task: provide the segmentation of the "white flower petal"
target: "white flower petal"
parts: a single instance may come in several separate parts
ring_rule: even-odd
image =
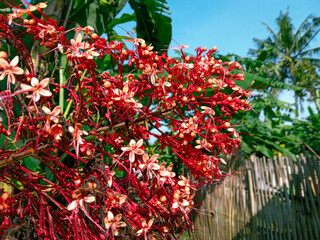
[[[11,60],[10,65],[12,66],[16,66],[17,65],[19,61],[19,57],[17,56],[16,56]]]
[[[36,86],[39,84],[39,80],[37,78],[33,77],[32,76],[31,82],[31,86],[35,87]]]
[[[75,200],[71,202],[67,207],[68,210],[70,211],[75,209],[78,205],[78,200]]]
[[[52,95],[53,94],[49,91],[44,89],[40,89],[38,90],[39,94],[41,94],[43,96],[48,97]]]

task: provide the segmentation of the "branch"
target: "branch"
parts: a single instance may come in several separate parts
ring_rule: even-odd
[[[5,167],[10,164],[17,162],[20,160],[25,158],[26,157],[34,155],[35,151],[35,149],[29,149],[29,150],[22,152],[14,154],[8,157],[10,158],[5,160],[1,162],[0,163],[0,169]],[[45,149],[49,147],[49,144],[44,145],[37,148],[37,151],[40,151]]]

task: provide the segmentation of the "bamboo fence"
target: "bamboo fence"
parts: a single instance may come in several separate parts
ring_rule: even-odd
[[[202,206],[199,210],[199,214],[195,218],[196,238],[201,240],[222,239],[277,239],[311,240],[320,239],[320,160],[311,155],[300,155],[295,161],[286,157],[276,156],[272,159],[260,158],[251,155],[251,160],[242,160],[242,165],[240,160],[235,160],[238,165],[238,172],[224,178],[223,182],[202,190],[201,197],[196,200],[198,201],[204,200]]]

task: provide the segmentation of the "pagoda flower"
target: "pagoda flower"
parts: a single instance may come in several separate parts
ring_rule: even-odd
[[[126,85],[123,88],[123,90],[118,89],[113,90],[114,95],[113,100],[118,101],[123,100],[127,103],[131,104],[135,107],[133,108],[142,108],[143,106],[142,104],[137,102],[134,98],[135,93],[133,91],[129,91],[129,87],[128,84],[124,84]]]
[[[170,87],[172,86],[171,83],[165,81],[165,78],[158,78],[157,80],[159,81],[156,83],[154,83],[154,86],[161,86],[163,90],[164,94],[165,92],[165,87]]]
[[[107,177],[108,186],[111,188],[114,175],[115,175],[115,171],[110,170],[110,169],[106,164],[105,168],[105,172]]]
[[[93,58],[98,56],[100,55],[99,52],[94,51],[95,49],[96,48],[93,48],[89,49],[87,51],[81,52],[76,53],[75,56],[80,58],[83,57],[87,58],[88,59],[93,59]]]
[[[32,77],[31,82],[31,86],[26,84],[21,84],[21,86],[22,90],[34,92],[32,94],[27,96],[27,98],[32,98],[34,102],[36,102],[40,100],[41,95],[45,97],[53,96],[52,95],[52,93],[48,90],[44,89],[48,86],[49,82],[49,78],[46,78],[44,79],[40,82],[40,84],[38,79],[34,77]]]
[[[73,201],[67,206],[67,210],[71,211],[75,209],[79,209],[78,208],[80,205],[81,209],[84,209],[84,202],[89,203],[91,203],[95,201],[96,200],[94,196],[84,196],[83,198],[77,199]]]
[[[85,130],[81,130],[82,125],[79,123],[77,123],[74,128],[71,126],[69,126],[68,130],[73,136],[73,145],[76,152],[77,158],[79,157],[79,150],[80,144],[82,144],[84,143],[82,137],[80,136],[84,135],[88,135],[88,134]]]
[[[25,13],[29,13],[36,10],[40,10],[42,8],[46,8],[47,6],[47,4],[43,2],[33,5],[29,4],[27,8],[27,9],[18,8],[14,10],[12,14],[8,14],[7,19],[8,17],[8,24],[10,25],[12,24],[12,20],[18,18],[24,14]]]
[[[141,44],[145,44],[145,40],[144,40],[140,38],[132,38],[125,41],[130,42],[131,42],[138,46],[139,46],[139,42]]]
[[[185,189],[186,193],[190,194],[190,189],[194,189],[194,188],[190,183],[190,179],[185,178],[183,175],[180,175],[179,178],[182,179],[178,181],[178,185],[185,187]]]
[[[212,147],[212,143],[211,145],[209,142],[208,143],[206,139],[201,140],[203,141],[199,140],[196,140],[196,143],[200,145],[195,146],[196,149],[200,149],[204,148],[208,151],[211,151],[208,149]]]
[[[42,8],[47,8],[47,6],[46,2],[41,2],[35,5],[33,5],[29,4],[29,5],[27,9],[27,10],[31,12],[37,10],[41,9]]]
[[[194,68],[194,64],[193,63],[187,64],[189,63],[177,63],[179,64],[175,64],[174,67],[178,68],[187,69],[193,69]]]
[[[110,211],[108,211],[108,213],[104,220],[106,230],[107,229],[111,229],[114,236],[118,236],[119,234],[118,228],[121,227],[126,227],[126,223],[120,221],[122,217],[122,214],[118,214],[118,215],[114,217],[114,214]]]
[[[196,132],[198,127],[198,126],[199,125],[194,122],[192,117],[190,118],[189,119],[188,123],[184,122],[181,124],[181,128],[185,129],[184,130],[184,133]]]
[[[240,140],[240,136],[236,131],[234,128],[227,128],[227,131],[231,132],[232,134],[233,132],[233,136]]]
[[[175,191],[173,194],[173,199],[172,208],[175,209],[180,208],[185,209],[182,207],[185,207],[189,205],[189,201],[188,201],[182,197],[179,191]]]
[[[71,50],[76,52],[77,54],[79,51],[79,49],[86,49],[90,47],[90,44],[86,42],[83,42],[82,39],[82,35],[79,33],[77,33],[76,40],[72,39],[70,40],[71,46],[70,48]]]
[[[60,141],[62,136],[63,136],[63,129],[61,124],[53,124],[48,131],[50,135],[54,136],[54,140],[57,142],[59,142]]]
[[[223,158],[219,158],[219,161],[224,164],[228,164],[226,162]]]
[[[145,70],[142,72],[150,77],[151,84],[155,85],[155,80],[156,80],[155,76],[160,74],[162,73],[161,71],[156,69],[157,64],[154,63],[152,66],[152,67],[148,64],[145,65]]]
[[[149,219],[148,225],[145,220],[142,222],[142,226],[140,230],[137,231],[137,236],[139,236],[143,234],[144,235],[144,239],[147,240],[148,240],[147,234],[149,231],[153,223],[153,219],[151,219],[150,221]]]
[[[82,31],[84,31],[86,35],[87,34],[91,34],[93,30],[95,29],[91,26],[88,25],[84,27],[78,26],[77,25],[74,29],[74,31],[78,33]]]
[[[24,71],[22,68],[18,67],[19,57],[17,56],[12,59],[12,60],[9,65],[8,61],[2,58],[0,58],[0,69],[2,69],[0,72],[1,73],[0,80],[3,80],[7,75],[8,77],[8,85],[10,86],[9,82],[10,83],[15,84],[15,75],[21,75],[25,72]]]
[[[46,121],[44,129],[51,135],[53,134],[50,134],[57,131],[52,131],[50,126],[52,121],[53,122],[56,124],[60,123],[59,122],[59,118],[58,117],[61,112],[61,107],[59,106],[57,106],[51,111],[48,107],[44,106],[42,108],[43,112],[47,115],[46,117]],[[58,134],[54,134],[55,135],[55,139],[56,141],[61,140],[59,132]],[[55,129],[56,130],[58,130],[56,127],[55,125]]]
[[[59,106],[57,106],[51,111],[48,107],[44,106],[42,108],[43,112],[44,112],[50,117],[47,119],[55,123],[59,123],[59,119],[58,116],[60,115],[61,111],[61,107]]]
[[[212,116],[215,115],[215,112],[212,108],[204,106],[201,106],[201,109],[205,110],[201,112],[204,114],[209,114],[211,118],[215,118]]]
[[[113,100],[119,101],[120,100],[125,98],[126,97],[131,97],[133,96],[131,92],[129,94],[128,91],[128,85],[126,84],[123,89],[124,90],[121,90],[117,88],[113,90],[114,95]]]
[[[38,34],[38,36],[44,40],[45,36],[49,34],[52,37],[56,37],[57,35],[57,30],[55,26],[53,25],[48,24],[44,25],[40,23],[38,23],[38,27],[39,26],[41,30]]]
[[[141,149],[141,147],[143,144],[143,139],[140,139],[137,143],[136,141],[132,139],[129,144],[129,147],[122,147],[121,150],[125,152],[129,152],[129,160],[130,162],[134,162],[135,160],[135,154],[140,155],[144,154],[144,150]]]
[[[125,195],[112,190],[113,189],[108,189],[106,193],[107,195],[107,197],[105,201],[104,202],[106,206],[110,206],[110,208],[118,208],[118,207],[123,205],[126,201],[127,200],[127,196]]]
[[[143,170],[143,169],[147,169],[147,174],[150,179],[152,178],[153,169],[154,170],[158,170],[160,169],[160,165],[156,163],[158,162],[157,158],[160,156],[157,154],[153,155],[150,159],[148,155],[149,154],[144,154],[142,158],[143,158],[143,163],[141,164],[139,164],[139,168]]]
[[[180,45],[177,47],[173,47],[170,49],[177,50],[181,50],[185,48],[189,48],[189,45]]]
[[[174,173],[176,172],[172,172],[172,169],[173,165],[169,165],[166,169],[165,164],[166,163],[162,163],[160,166],[159,177],[160,175],[159,180],[162,186],[167,180],[173,185],[174,185],[173,180],[172,182],[172,178],[174,178],[176,174]]]
[[[189,201],[188,201],[185,199],[181,199],[175,200],[174,198],[172,206],[173,209],[177,209],[178,207],[182,208],[187,206],[189,205]]]

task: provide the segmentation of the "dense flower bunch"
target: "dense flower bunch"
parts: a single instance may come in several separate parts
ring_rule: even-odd
[[[181,45],[181,61],[156,52],[141,39],[133,39],[126,42],[109,42],[98,36],[90,26],[71,29],[75,36],[69,41],[66,36],[66,30],[44,14],[45,2],[35,6],[29,5],[27,9],[14,8],[14,12],[5,16],[0,15],[0,35],[2,40],[15,48],[16,56],[12,56],[3,51],[0,55],[0,80],[6,81],[6,89],[0,92],[3,113],[0,125],[0,182],[4,187],[0,191],[0,236],[39,239],[170,239],[180,230],[193,228],[188,215],[194,207],[193,198],[198,187],[205,182],[220,179],[222,175],[218,165],[225,162],[221,156],[226,155],[239,147],[240,137],[230,122],[234,113],[251,109],[247,101],[248,92],[236,85],[235,80],[243,80],[240,63],[220,61],[214,58],[215,49],[197,48],[195,56],[186,56]],[[54,50],[55,60],[50,75],[36,71],[35,63],[20,38],[23,34],[31,36],[42,45],[41,57]],[[173,167],[162,160],[162,152],[168,149],[186,165],[195,178],[192,180],[173,171]],[[109,57],[114,66],[112,71],[101,71],[95,62],[105,56]],[[59,59],[64,57],[67,61],[66,72],[54,80]],[[149,138],[157,139],[156,143],[151,145]],[[65,76],[66,82],[60,82]],[[33,162],[36,168],[30,167]]]

